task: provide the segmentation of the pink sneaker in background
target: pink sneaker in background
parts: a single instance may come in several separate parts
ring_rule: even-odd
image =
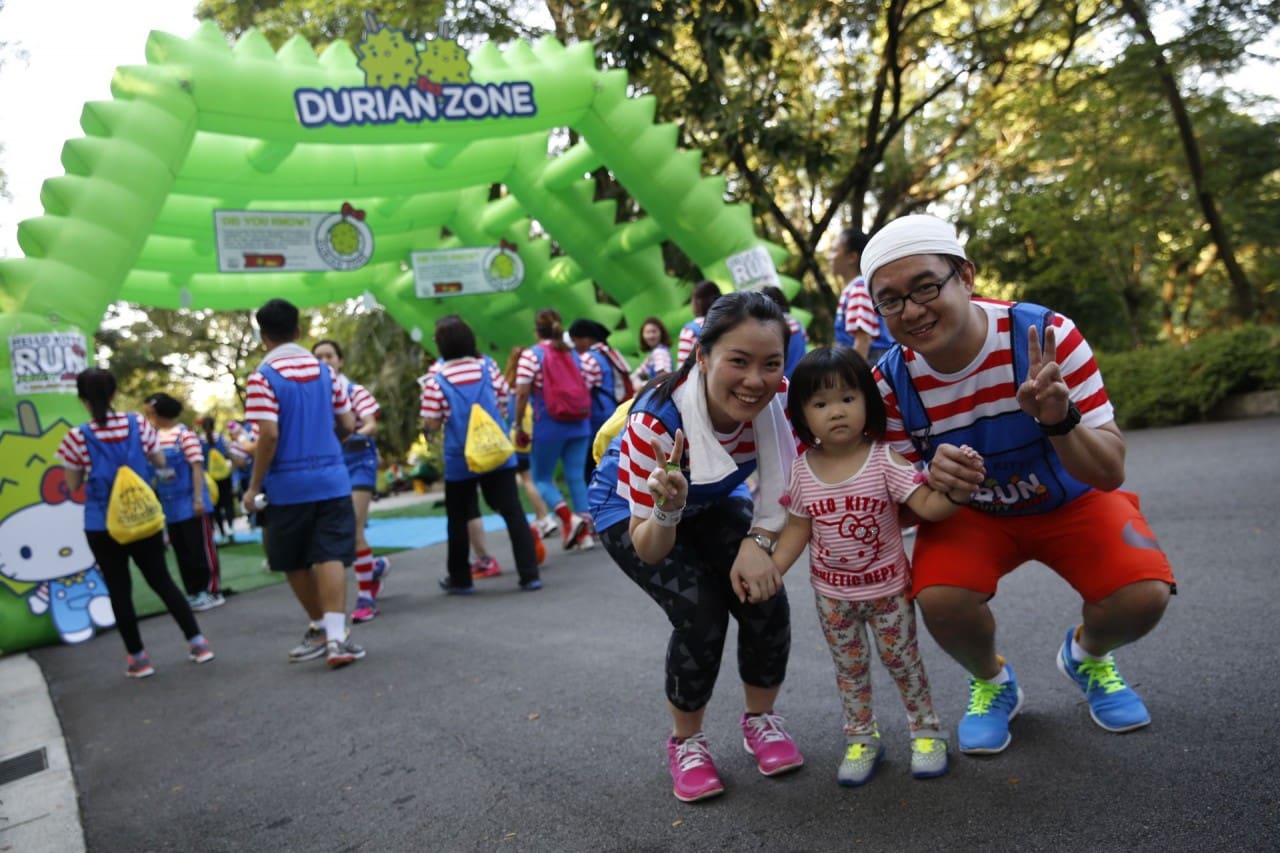
[[[804,763],[804,759],[790,736],[782,727],[783,717],[770,712],[757,715],[743,715],[741,719],[745,750],[756,758],[759,772],[768,777],[800,768]]]
[[[673,792],[676,798],[684,802],[694,802],[713,797],[723,793],[723,785],[710,755],[705,737],[702,732],[681,740],[672,737],[668,739],[667,746],[670,770],[673,782]]]

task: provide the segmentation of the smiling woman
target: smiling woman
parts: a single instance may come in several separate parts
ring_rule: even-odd
[[[780,308],[760,293],[740,292],[719,297],[706,314],[694,355],[675,374],[640,391],[625,428],[610,445],[592,481],[589,503],[602,543],[622,570],[662,608],[673,625],[666,662],[666,694],[674,725],[667,747],[675,797],[687,803],[718,795],[724,790],[701,729],[704,714],[718,674],[729,617],[738,620],[738,657],[746,705],[741,732],[763,775],[774,775],[801,767],[804,760],[773,709],[786,672],[790,639],[789,603],[769,553],[786,518],[781,503],[796,444],[784,413],[784,358],[789,332]],[[760,487],[754,504],[744,481],[758,470]]]

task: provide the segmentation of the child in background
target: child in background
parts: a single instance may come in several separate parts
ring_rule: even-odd
[[[830,647],[844,710],[847,751],[836,776],[841,785],[858,786],[870,781],[884,753],[871,704],[870,656],[865,636],[869,627],[883,664],[897,683],[908,717],[912,741],[911,771],[914,778],[935,778],[948,772],[947,745],[931,698],[926,671],[918,649],[914,605],[910,598],[910,568],[898,523],[898,504],[905,504],[923,520],[940,520],[953,514],[969,493],[953,495],[930,490],[908,461],[882,443],[886,411],[867,362],[852,349],[822,347],[809,353],[799,361],[789,387],[789,414],[796,434],[810,448],[794,462],[787,499],[789,515],[773,558],[780,571],[788,571],[806,547],[810,548],[811,583],[814,587],[820,623]],[[965,447],[965,455],[975,470],[983,470],[982,457]]]

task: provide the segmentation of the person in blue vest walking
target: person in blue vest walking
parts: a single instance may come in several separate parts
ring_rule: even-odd
[[[515,425],[518,447],[530,444],[531,475],[547,505],[560,520],[563,550],[588,549],[595,546],[587,510],[587,487],[583,475],[591,441],[591,388],[601,385],[602,377],[594,360],[584,360],[565,340],[561,315],[554,308],[544,308],[535,315],[536,344],[523,352],[517,367]],[[561,463],[572,509],[566,503],[554,480],[557,463]],[[528,406],[533,406],[533,431],[531,437],[521,429]]]
[[[267,355],[247,382],[246,419],[259,427],[252,476],[242,499],[246,511],[256,511],[256,498],[264,490],[269,499],[270,534],[265,543],[270,570],[286,573],[290,588],[312,622],[301,644],[290,651],[289,660],[295,662],[325,657],[330,668],[342,667],[364,657],[365,650],[348,639],[346,623],[346,580],[343,566],[355,562],[355,520],[350,481],[339,438],[352,434],[356,422],[341,378],[296,341],[300,336],[298,308],[283,299],[271,299],[255,315]]]
[[[949,222],[927,215],[910,215],[891,222],[870,238],[860,259],[877,311],[899,343],[881,358],[875,372],[887,412],[886,442],[913,462],[927,462],[930,487],[973,497],[946,521],[921,523],[913,555],[913,592],[933,637],[969,674],[969,703],[958,728],[959,749],[967,753],[998,753],[1012,740],[1009,725],[1024,703],[1012,666],[996,653],[994,616],[988,604],[1003,577],[1027,561],[1040,560],[1067,581],[1082,598],[1082,621],[1066,630],[1055,664],[1083,693],[1094,721],[1108,732],[1127,732],[1147,725],[1151,719],[1144,702],[1119,673],[1111,651],[1145,636],[1158,623],[1175,588],[1171,567],[1138,507],[1137,496],[1119,489],[1125,478],[1125,442],[1088,343],[1069,318],[1038,305],[975,298],[975,271]],[[963,444],[981,453],[986,470],[975,470],[963,456]]]
[[[226,603],[221,591],[219,558],[213,537],[212,500],[205,476],[204,455],[197,435],[177,420],[183,410],[183,403],[165,392],[149,395],[143,403],[146,416],[156,431],[160,449],[173,476],[156,477],[156,491],[163,506],[168,536],[190,605],[197,612],[213,609]]]
[[[112,374],[101,368],[88,368],[76,376],[77,396],[91,416],[91,421],[69,430],[54,454],[63,462],[66,486],[72,494],[85,485],[84,533],[108,589],[118,630],[127,652],[126,677],[146,678],[156,671],[143,645],[132,597],[132,582],[128,564],[131,557],[146,582],[166,606],[189,643],[189,660],[200,664],[214,659],[210,645],[202,633],[186,598],[172,580],[166,564],[163,532],[126,544],[118,543],[107,531],[106,517],[110,494],[117,470],[126,465],[144,480],[150,475],[149,462],[170,476],[153,427],[140,415],[119,413],[112,408],[117,386]]]
[[[467,437],[477,404],[504,434],[510,391],[500,368],[489,356],[477,355],[474,331],[457,314],[438,319],[433,337],[443,364],[425,379],[422,389],[423,430],[430,435],[444,426],[445,502],[448,528],[447,575],[438,582],[445,593],[467,595],[476,591],[468,558],[469,547],[468,522],[480,516],[477,487],[488,504],[502,516],[508,532],[521,590],[534,591],[542,588],[533,535],[519,500],[514,449],[506,460],[488,471],[474,471],[466,458]]]
[[[633,395],[633,388],[630,376],[630,367],[623,356],[608,344],[609,330],[602,324],[594,320],[579,318],[570,325],[568,333],[580,357],[594,362],[601,379],[600,384],[591,388],[591,410],[590,421],[592,438],[619,405]],[[589,483],[595,468],[595,461],[592,454],[588,452],[584,472],[584,482]]]
[[[724,791],[703,730],[703,718],[719,672],[730,617],[738,622],[738,663],[746,707],[739,723],[744,744],[762,774],[771,776],[797,769],[805,763],[774,707],[785,676],[790,647],[790,610],[780,574],[770,558],[787,515],[782,501],[797,445],[785,413],[783,368],[789,332],[780,308],[759,292],[739,292],[719,297],[707,312],[694,355],[670,376],[641,390],[624,426],[606,450],[589,489],[592,512],[604,547],[621,569],[663,609],[672,626],[666,656],[666,696],[673,723],[667,749],[674,796],[687,803],[713,797]],[[745,480],[757,471],[759,486],[754,504]]]

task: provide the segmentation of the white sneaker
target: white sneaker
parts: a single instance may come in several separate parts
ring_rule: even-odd
[[[559,526],[554,516],[548,515],[534,521],[534,524],[541,536],[545,539],[552,537],[558,532]]]

